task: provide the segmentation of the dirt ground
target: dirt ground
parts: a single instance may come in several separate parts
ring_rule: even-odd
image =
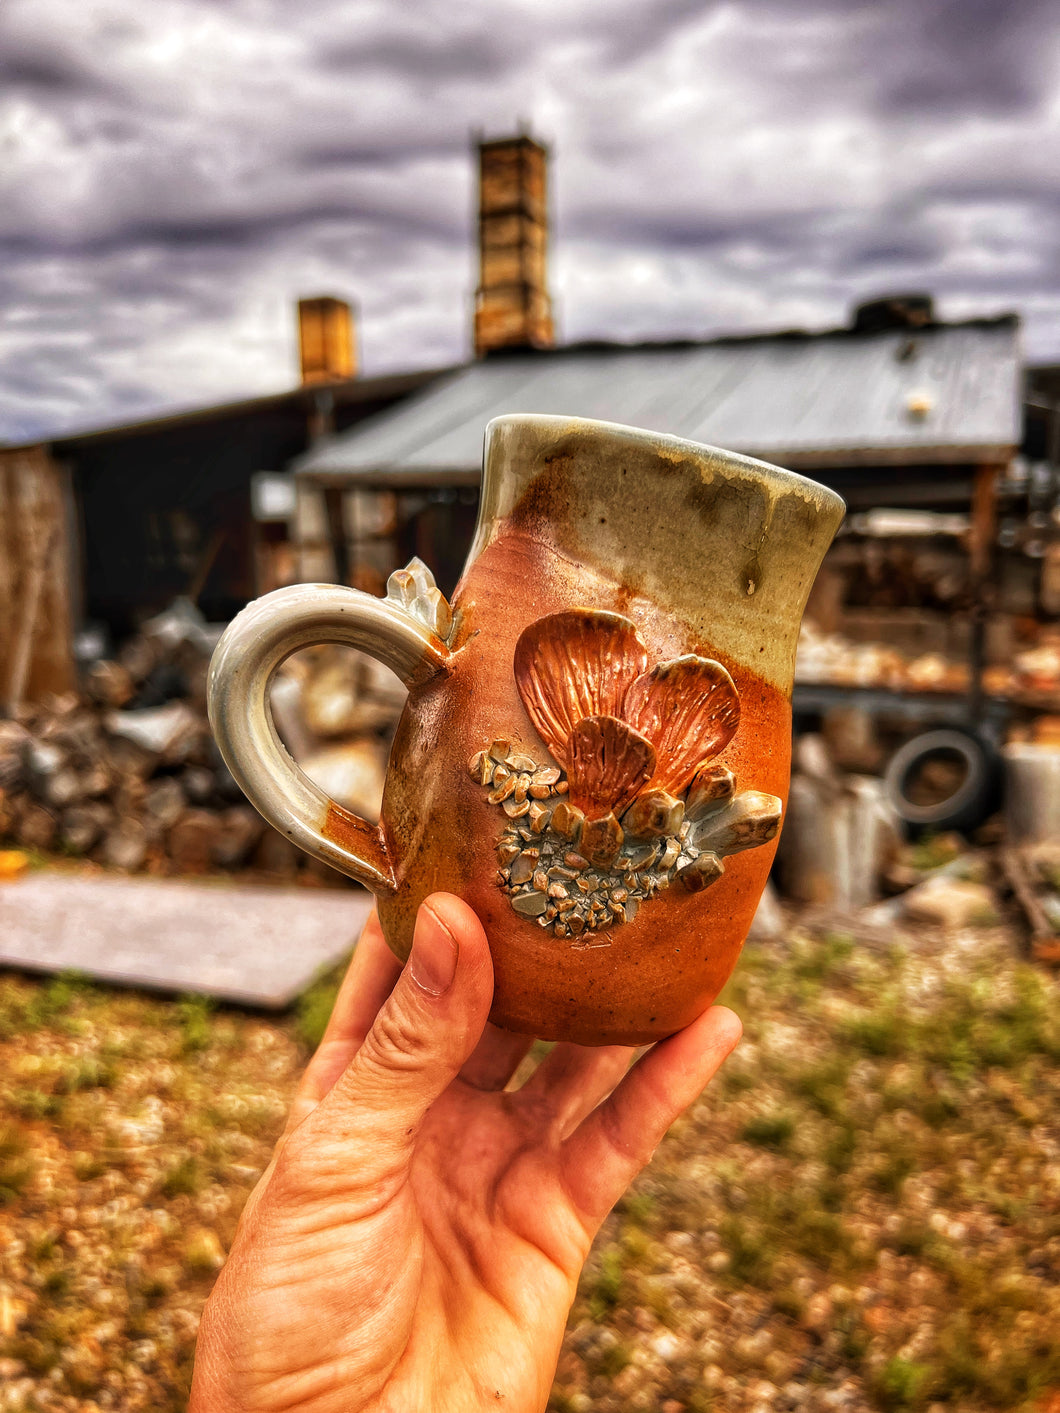
[[[927,930],[895,944],[794,927],[782,942],[749,945],[726,998],[744,1017],[745,1039],[717,1083],[677,1126],[603,1229],[583,1278],[549,1406],[553,1413],[772,1413],[776,1410],[1050,1410],[1060,1409],[1060,982],[1019,960],[1013,937],[996,924],[945,935]],[[178,1410],[184,1407],[199,1314],[248,1194],[265,1165],[294,1083],[330,1008],[334,978],[319,985],[280,1021],[193,1000],[172,1001],[60,979],[45,982],[0,975],[0,1410]]]

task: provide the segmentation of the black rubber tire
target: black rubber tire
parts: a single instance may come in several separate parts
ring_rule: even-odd
[[[969,731],[961,728],[942,728],[923,733],[904,743],[889,761],[884,778],[887,797],[902,820],[914,828],[936,830],[968,830],[980,824],[996,809],[999,778],[999,764],[997,755],[990,745]],[[966,775],[955,792],[947,798],[930,805],[918,805],[907,798],[906,787],[916,768],[926,759],[942,753],[959,755],[966,763]]]

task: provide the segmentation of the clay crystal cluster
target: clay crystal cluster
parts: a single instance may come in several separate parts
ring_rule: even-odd
[[[736,733],[740,702],[731,677],[720,663],[691,654],[647,668],[647,652],[633,622],[617,614],[578,608],[538,620],[523,631],[515,652],[515,673],[524,707],[557,763],[540,763],[502,738],[471,757],[468,771],[509,820],[498,842],[499,881],[515,912],[577,945],[609,945],[610,938],[585,938],[634,918],[641,904],[676,883],[691,891],[703,890],[722,876],[725,856],[771,841],[780,826],[781,800],[757,791],[737,792],[733,771],[713,762]]]

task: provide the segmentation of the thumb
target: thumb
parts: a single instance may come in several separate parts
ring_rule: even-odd
[[[321,1120],[384,1142],[384,1146],[406,1154],[427,1111],[455,1078],[480,1039],[492,1004],[493,974],[487,939],[475,913],[457,897],[439,892],[428,898],[418,911],[411,956],[356,1054],[319,1109]]]

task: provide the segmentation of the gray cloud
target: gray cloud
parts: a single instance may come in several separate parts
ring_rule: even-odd
[[[300,293],[331,291],[359,301],[365,371],[440,364],[466,356],[474,279],[472,130],[504,134],[522,117],[553,145],[553,286],[563,336],[661,337],[842,321],[854,300],[900,286],[934,289],[945,315],[1022,308],[1032,354],[1060,357],[1060,181],[1054,168],[1060,17],[1048,0],[621,0],[466,0],[458,8],[442,1],[328,0],[297,9],[284,0],[103,0],[75,9],[61,0],[6,0],[0,29],[0,440],[283,388],[293,378],[293,303]]]

